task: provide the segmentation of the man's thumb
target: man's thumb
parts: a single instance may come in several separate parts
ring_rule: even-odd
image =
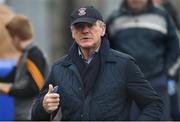
[[[52,93],[53,89],[53,88],[52,84],[49,84],[49,86],[48,93]]]

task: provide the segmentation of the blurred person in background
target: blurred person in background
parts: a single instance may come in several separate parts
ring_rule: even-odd
[[[5,25],[11,20],[14,15],[14,13],[10,7],[4,4],[0,4],[0,33],[1,31],[0,36],[0,59],[11,59],[9,58],[16,60],[18,60],[19,56],[19,54],[17,50],[15,48],[11,42],[11,38],[8,33],[8,32],[5,27]]]
[[[177,88],[180,78],[179,80],[180,76],[180,55],[179,58],[177,62],[170,68],[169,73],[171,77],[171,79],[167,81],[168,83],[168,89],[170,97],[171,113],[172,119],[175,120],[180,120],[180,111],[179,107],[178,92],[178,86]],[[180,27],[179,22],[178,15],[177,11],[175,7],[171,2],[170,0],[153,0],[153,1],[155,5],[163,10],[167,11],[172,18],[176,26],[177,30],[177,34],[180,35]]]
[[[68,54],[60,59],[53,65],[52,70],[41,92],[32,109],[32,120],[52,120],[60,107],[63,114],[61,120],[85,120],[83,121],[91,120],[107,120],[129,120],[129,111],[131,106],[132,100],[135,100],[142,113],[139,116],[137,120],[159,120],[163,109],[163,105],[161,99],[150,85],[144,78],[144,76],[132,57],[123,53],[110,49],[108,39],[106,35],[106,26],[102,17],[98,10],[92,6],[84,6],[74,10],[71,15],[71,22],[70,27],[74,43],[70,49]],[[56,89],[58,85],[59,89]]]
[[[137,63],[140,67],[148,80],[163,100],[165,107],[163,115],[161,116],[161,120],[171,120],[170,112],[169,97],[167,85],[167,80],[171,78],[169,73],[169,69],[174,65],[178,58],[180,52],[179,49],[179,42],[174,23],[168,14],[168,13],[158,8],[154,7],[152,0],[124,0],[119,9],[111,15],[107,21],[108,31],[108,35],[110,39],[110,47],[116,50],[121,51],[130,55],[136,59]],[[139,113],[137,108],[133,104],[132,108],[132,112],[131,119],[134,120],[136,119]]]
[[[0,4],[0,86],[10,84],[14,82],[10,79],[13,79],[14,75],[15,69],[19,55],[18,51],[15,49],[11,42],[11,38],[8,33],[8,32],[5,27],[6,24],[11,20],[14,15],[14,13],[9,6],[8,6],[4,4]],[[5,94],[1,94],[1,91],[0,93],[0,120],[4,121],[7,120],[13,120],[14,118],[14,101],[13,97],[10,96]]]
[[[39,92],[43,86],[44,85],[44,81],[47,75],[48,71],[48,67],[47,62],[42,52],[38,47],[33,44],[33,40],[32,39],[34,35],[33,33],[32,26],[30,22],[27,17],[20,15],[16,15],[6,24],[6,28],[10,35],[12,39],[12,43],[15,47],[21,54],[21,56],[18,62],[15,73],[14,79],[12,79],[13,83],[5,86],[0,86],[0,90],[4,93],[14,97],[15,101],[15,120],[30,120],[30,116],[31,106],[35,97],[39,94]]]

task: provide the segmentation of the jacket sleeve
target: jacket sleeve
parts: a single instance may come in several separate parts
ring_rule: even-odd
[[[141,72],[139,68],[132,59],[128,61],[127,66],[126,75],[127,73],[127,91],[131,99],[135,101],[138,107],[140,108],[141,112],[140,116],[139,116],[138,120],[160,120],[160,116],[163,110],[163,105],[162,101],[155,91],[151,86],[145,79],[142,72]]]
[[[169,69],[176,63],[178,58],[180,55],[179,39],[177,34],[177,30],[171,17],[167,15],[167,19],[166,17],[167,22],[168,26],[167,24],[168,33],[166,39],[165,46],[166,44],[165,53],[165,65],[167,73],[168,73]]]
[[[53,86],[57,85],[57,84],[54,79],[53,74],[53,67],[52,70],[48,78],[47,79],[47,80],[44,85],[40,93],[36,99],[33,105],[31,115],[31,120],[45,120],[47,121],[54,118],[59,109],[59,108],[55,111],[52,113],[52,117],[51,119],[51,114],[47,113],[44,109],[42,105],[44,97],[48,91],[49,84],[52,84]]]

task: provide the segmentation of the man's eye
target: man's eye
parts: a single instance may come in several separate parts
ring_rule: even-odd
[[[94,25],[92,24],[87,24],[88,27],[92,27]]]

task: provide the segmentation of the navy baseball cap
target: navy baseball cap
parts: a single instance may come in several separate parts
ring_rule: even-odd
[[[76,23],[84,22],[88,23],[93,24],[98,20],[104,21],[103,20],[103,19],[101,15],[97,9],[92,6],[85,6],[83,7],[82,7],[75,9],[71,15],[71,25],[78,24]]]

